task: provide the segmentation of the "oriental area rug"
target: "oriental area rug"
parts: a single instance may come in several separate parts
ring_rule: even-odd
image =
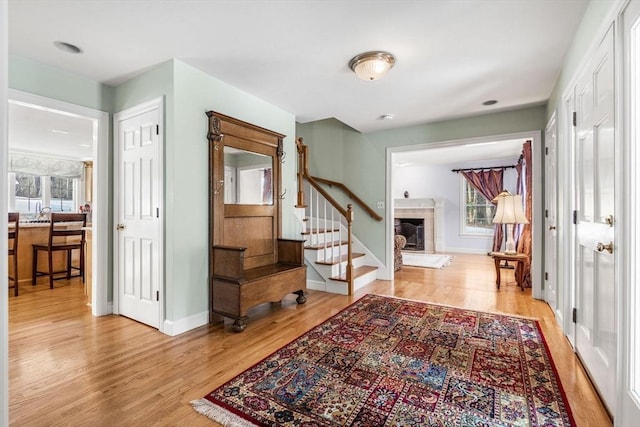
[[[389,297],[367,295],[344,310],[274,353],[201,399],[191,402],[197,411],[226,426],[545,426],[571,426],[575,424],[540,328],[536,320],[461,309]]]

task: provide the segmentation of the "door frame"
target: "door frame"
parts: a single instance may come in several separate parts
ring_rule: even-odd
[[[392,197],[393,153],[408,151],[426,150],[438,148],[516,139],[531,140],[532,160],[533,169],[532,178],[532,188],[528,190],[532,192],[532,219],[531,223],[532,237],[532,262],[531,267],[532,289],[532,298],[539,299],[544,299],[543,280],[543,264],[541,260],[543,243],[543,219],[541,214],[543,203],[543,188],[542,183],[543,167],[541,155],[542,151],[542,135],[540,130],[486,136],[411,145],[392,147],[386,148],[386,222],[386,251],[385,261],[387,266],[393,266],[394,202]],[[393,280],[393,268],[388,268],[389,275],[386,279]]]
[[[165,300],[164,296],[165,286],[165,272],[163,268],[165,256],[164,249],[165,214],[164,203],[164,132],[165,126],[164,95],[126,109],[114,114],[113,119],[113,156],[114,160],[113,175],[113,187],[115,194],[119,187],[119,148],[118,144],[119,126],[118,122],[152,110],[157,109],[159,130],[158,135],[158,166],[157,177],[160,188],[160,196],[158,202],[160,217],[158,235],[158,277],[160,282],[158,286],[159,296],[159,308],[158,331],[165,333]],[[118,281],[119,275],[118,231],[115,226],[119,215],[119,202],[118,195],[114,194],[112,210],[113,226],[112,230],[113,246],[113,314],[119,314],[119,295],[120,285]]]
[[[557,261],[558,247],[558,179],[557,174],[558,125],[557,114],[554,110],[545,126],[545,151],[544,208],[544,222],[543,233],[545,237],[544,242],[544,278],[545,284],[551,281],[555,281],[555,307],[551,307],[558,323],[562,325],[564,321],[564,312],[561,307],[563,300],[561,293],[558,288],[558,265]],[[547,156],[555,156],[553,163],[555,170],[549,167],[549,162],[547,162]],[[545,285],[544,298],[548,303],[550,299],[548,291]],[[554,222],[553,224],[549,224],[548,219],[550,211]],[[555,259],[548,258],[550,253],[557,256]],[[551,244],[555,246],[551,252]],[[549,179],[550,174],[554,179]],[[556,227],[554,231],[551,226]]]
[[[110,241],[108,232],[110,219],[109,196],[109,113],[55,99],[16,90],[8,89],[8,96],[9,102],[88,120],[92,121],[93,133],[93,191],[94,199],[92,209],[92,289],[91,311],[93,316],[101,316],[113,313],[108,300],[108,270]]]
[[[621,193],[620,227],[627,231],[616,236],[620,263],[627,266],[625,270],[621,268],[618,315],[618,340],[617,411],[614,419],[621,421],[620,425],[626,426],[637,420],[640,409],[640,368],[637,364],[640,357],[640,343],[636,339],[638,332],[629,326],[639,324],[640,291],[636,288],[640,277],[640,269],[637,265],[637,258],[640,254],[640,228],[636,221],[640,212],[640,173],[636,170],[640,160],[640,150],[637,146],[640,135],[640,125],[637,120],[640,115],[640,79],[632,80],[632,76],[636,76],[640,65],[640,52],[632,56],[631,43],[631,35],[635,36],[634,44],[637,53],[640,28],[635,28],[635,34],[627,33],[624,18],[628,12],[633,16],[640,16],[640,0],[631,0],[622,7],[617,15],[615,36],[616,40],[617,75],[619,95],[615,107],[620,112],[618,119],[622,176],[626,178]]]

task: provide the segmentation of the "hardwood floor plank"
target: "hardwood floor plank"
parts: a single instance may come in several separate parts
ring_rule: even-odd
[[[578,426],[612,426],[611,421],[579,362],[554,319],[552,311],[546,303],[532,299],[530,290],[522,291],[516,286],[512,271],[504,271],[501,289],[495,289],[495,273],[492,259],[482,255],[456,254],[451,265],[439,270],[405,266],[395,274],[395,281],[377,281],[350,297],[309,290],[307,304],[297,305],[294,295],[287,296],[282,303],[262,305],[250,311],[246,330],[240,334],[232,332],[230,321],[208,325],[175,337],[168,337],[149,327],[120,316],[92,317],[81,285],[77,279],[57,282],[54,291],[44,284],[34,287],[22,283],[19,297],[9,296],[9,342],[10,424],[16,426],[70,425],[74,426],[211,426],[215,424],[192,409],[188,402],[201,397],[313,327],[332,316],[366,293],[373,293],[487,311],[538,318]]]

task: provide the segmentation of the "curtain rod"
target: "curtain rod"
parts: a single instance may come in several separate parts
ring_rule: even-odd
[[[463,172],[480,170],[503,169],[515,168],[518,166],[516,165],[506,165],[504,166],[483,167],[474,168],[456,169],[452,169],[451,171],[456,173]]]

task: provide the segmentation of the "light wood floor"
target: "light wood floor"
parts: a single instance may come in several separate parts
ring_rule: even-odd
[[[210,426],[215,424],[191,409],[189,402],[202,397],[215,388],[345,307],[365,293],[375,293],[487,311],[510,313],[539,319],[578,426],[612,426],[607,413],[555,321],[547,304],[530,298],[530,290],[520,291],[513,281],[513,270],[503,270],[503,282],[500,291],[495,289],[495,274],[491,260],[488,256],[457,254],[452,264],[441,270],[406,267],[396,274],[395,281],[376,281],[351,298],[309,290],[307,304],[299,306],[295,302],[295,295],[288,296],[281,304],[266,304],[252,311],[246,330],[239,334],[231,332],[230,323],[205,326],[176,337],[168,337],[151,328],[119,316],[91,317],[80,282],[56,282],[57,288],[51,291],[45,283],[34,288],[27,284],[21,285],[19,297],[9,296],[10,424],[14,426],[68,425],[75,426]]]

